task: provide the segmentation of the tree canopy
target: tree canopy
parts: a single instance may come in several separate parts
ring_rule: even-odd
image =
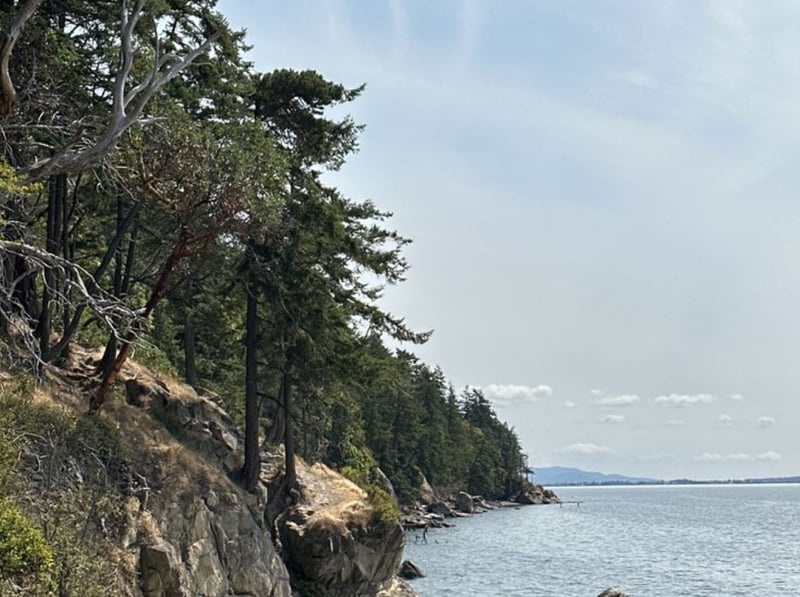
[[[518,488],[526,463],[516,432],[495,415],[490,403],[477,389],[456,393],[441,370],[420,362],[410,351],[389,349],[390,340],[410,349],[429,338],[381,305],[382,287],[402,282],[408,266],[402,251],[410,241],[389,226],[391,216],[374,201],[352,198],[326,182],[324,173],[341,168],[356,150],[362,126],[348,116],[333,117],[364,92],[364,85],[348,87],[312,70],[259,72],[244,59],[246,36],[230,28],[213,0],[0,1],[0,22],[6,34],[0,50],[0,130],[4,144],[0,172],[0,344],[4,364],[34,369],[69,367],[74,342],[100,348],[90,406],[100,410],[134,346],[143,347],[138,356],[200,388],[218,393],[247,429],[242,481],[252,489],[258,477],[260,442],[283,443],[286,451],[286,487],[292,490],[294,453],[347,470],[366,483],[376,482],[379,468],[389,476],[403,501],[416,498],[423,478],[444,492],[462,489],[489,497],[504,497]]]

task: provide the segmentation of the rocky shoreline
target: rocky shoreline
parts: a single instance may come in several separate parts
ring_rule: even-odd
[[[437,498],[428,485],[426,490],[422,491],[422,498],[410,505],[401,506],[400,521],[404,529],[408,530],[430,528],[442,528],[454,526],[450,519],[480,514],[500,508],[517,507],[524,505],[540,505],[561,503],[560,498],[551,490],[538,485],[531,485],[513,496],[508,500],[487,500],[480,496],[474,496],[462,491],[455,495],[444,498]]]

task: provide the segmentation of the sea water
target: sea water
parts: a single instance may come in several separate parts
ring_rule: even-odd
[[[555,489],[561,499],[582,501],[581,505],[567,504],[502,509],[469,518],[457,519],[455,528],[430,530],[424,544],[420,532],[407,532],[404,557],[416,563],[428,576],[411,582],[421,597],[457,596],[594,597],[608,586],[617,586],[633,597],[725,597],[758,595],[762,597],[800,596],[800,485],[696,485],[692,486],[577,487]]]

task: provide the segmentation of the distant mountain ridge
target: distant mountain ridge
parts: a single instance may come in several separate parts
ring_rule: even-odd
[[[662,480],[652,478],[632,477],[616,474],[609,474],[587,471],[571,467],[551,466],[553,467],[539,467],[534,469],[534,474],[531,479],[536,484],[549,486],[556,485],[580,485],[603,484],[639,484],[650,483],[661,484]]]
[[[572,485],[633,485],[642,484],[675,485],[732,484],[800,484],[800,476],[792,476],[761,478],[698,480],[683,478],[669,480],[641,477],[631,477],[623,475],[586,471],[572,467],[551,466],[534,468],[534,475],[529,475],[529,479],[536,484],[545,486]]]

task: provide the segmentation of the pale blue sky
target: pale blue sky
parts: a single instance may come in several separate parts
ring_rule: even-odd
[[[431,342],[416,352],[429,363],[439,364],[456,385],[482,386],[495,401],[499,413],[517,429],[534,465],[562,464],[629,474],[712,477],[800,474],[800,453],[792,436],[800,424],[800,116],[800,4],[788,1],[432,0],[295,0],[223,0],[219,6],[235,27],[247,27],[257,69],[312,68],[347,86],[368,85],[363,95],[347,111],[366,126],[360,151],[333,180],[350,196],[373,199],[395,213],[394,227],[415,240],[407,255],[413,267],[406,283],[387,292],[385,305],[419,329],[436,329]]]

